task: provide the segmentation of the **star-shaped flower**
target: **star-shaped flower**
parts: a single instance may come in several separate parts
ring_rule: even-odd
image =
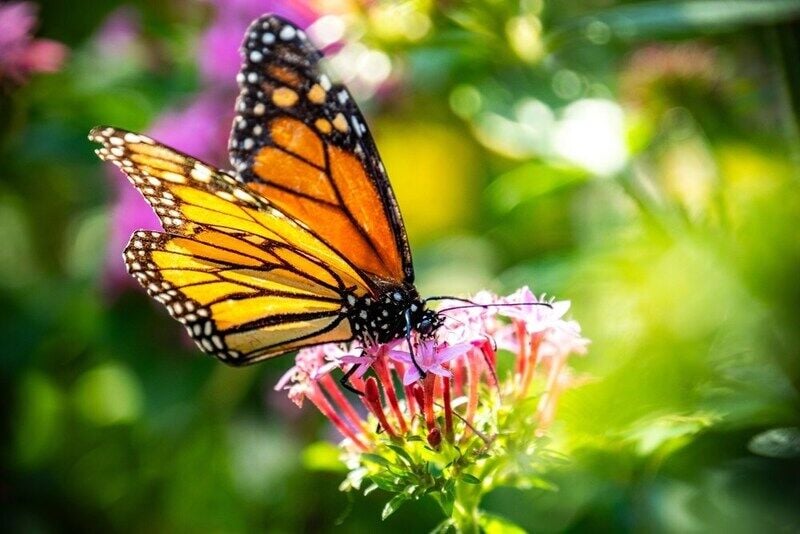
[[[445,377],[452,377],[450,371],[443,365],[472,349],[474,345],[468,342],[451,345],[444,343],[438,344],[433,340],[424,340],[417,345],[414,353],[415,365],[410,352],[398,350],[391,350],[388,355],[392,360],[406,364],[406,370],[403,379],[403,385],[409,385],[417,381],[421,378],[417,365],[425,372]]]

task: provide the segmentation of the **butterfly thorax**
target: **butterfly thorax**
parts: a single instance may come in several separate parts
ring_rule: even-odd
[[[355,338],[366,343],[383,343],[406,336],[409,325],[416,330],[430,313],[426,311],[424,302],[420,298],[416,290],[410,286],[398,286],[389,286],[379,296],[369,296],[357,297],[351,294],[347,299],[348,305],[347,314]]]

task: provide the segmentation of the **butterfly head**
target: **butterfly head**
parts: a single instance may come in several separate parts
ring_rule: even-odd
[[[433,310],[425,308],[423,308],[415,325],[415,329],[422,337],[427,338],[432,337],[437,330],[443,325],[443,318],[440,314]]]

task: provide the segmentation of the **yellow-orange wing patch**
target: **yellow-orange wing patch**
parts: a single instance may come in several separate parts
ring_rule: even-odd
[[[274,16],[266,16],[255,21],[247,32],[242,49],[244,61],[238,80],[242,90],[237,103],[237,113],[230,140],[230,156],[239,178],[290,215],[302,221],[326,242],[374,280],[395,283],[413,283],[413,266],[402,219],[385,171],[361,113],[347,90],[343,86],[332,83],[319,67],[321,55],[308,41],[304,33],[289,22]]]
[[[332,276],[319,264],[320,279],[281,259],[280,249],[291,249],[273,242],[271,251],[264,251],[242,240],[238,245],[229,241],[241,239],[210,230],[204,230],[192,237],[138,230],[132,237],[124,253],[127,269],[153,298],[164,305],[172,316],[183,324],[201,349],[231,364],[251,363],[304,346],[352,339],[352,333],[344,312],[339,288],[330,284]]]
[[[153,207],[167,233],[140,231],[133,235],[124,253],[129,272],[184,325],[203,350],[233,364],[250,363],[304,346],[353,338],[344,304],[349,294],[364,295],[372,290],[369,282],[345,259],[304,226],[282,212],[256,193],[244,189],[229,175],[153,141],[145,136],[111,128],[97,128],[91,132],[90,139],[102,143],[97,155],[119,166]]]

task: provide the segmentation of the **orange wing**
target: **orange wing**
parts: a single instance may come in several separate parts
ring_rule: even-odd
[[[292,216],[302,221],[326,242],[376,282],[413,283],[414,275],[410,251],[398,206],[376,148],[361,114],[349,93],[343,86],[333,84],[319,69],[320,53],[310,44],[302,31],[287,21],[268,15],[257,20],[249,27],[242,49],[244,63],[238,79],[241,89],[229,146],[231,159],[239,178]]]
[[[103,145],[96,152],[103,159],[119,166],[157,214],[166,232],[137,231],[123,253],[130,274],[185,327],[201,349],[233,365],[248,364],[302,347],[335,341],[346,341],[353,338],[347,313],[349,299],[373,293],[375,289],[359,270],[303,225],[280,211],[255,192],[248,192],[232,176],[150,139],[146,136],[109,127],[99,127],[90,132],[90,139]]]

